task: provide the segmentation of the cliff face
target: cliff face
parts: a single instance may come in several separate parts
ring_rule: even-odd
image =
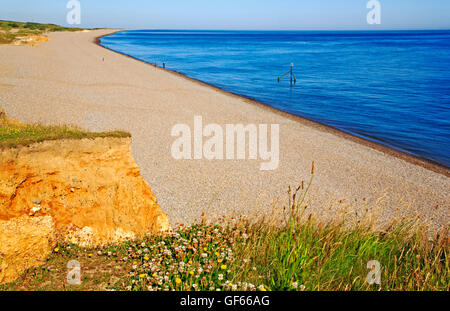
[[[41,265],[47,256],[51,251],[55,243],[54,224],[50,216],[42,217],[34,217],[20,216],[12,219],[8,221],[0,220],[0,284],[13,281],[27,269],[32,267]]]
[[[95,139],[45,141],[30,146],[0,150],[0,226],[11,227],[7,222],[14,223],[21,219],[29,224],[27,228],[32,228],[33,219],[46,219],[51,218],[52,226],[56,240],[74,243],[86,247],[96,246],[139,237],[149,234],[157,234],[169,229],[168,217],[160,208],[150,188],[140,175],[139,169],[131,154],[129,138],[99,138]],[[9,263],[5,264],[5,252],[0,245],[0,284],[5,273],[5,265],[11,268],[13,256],[8,258]],[[29,267],[29,263],[21,263],[21,254],[14,259],[25,269]],[[23,248],[23,243],[18,240],[16,250],[8,249],[9,254]],[[0,236],[5,236],[6,232],[0,232]],[[43,253],[36,257],[44,257]]]

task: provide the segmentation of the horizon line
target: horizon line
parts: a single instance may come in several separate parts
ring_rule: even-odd
[[[0,21],[11,22],[33,23],[44,24],[51,24],[61,26],[68,28],[98,29],[133,30],[141,30],[164,31],[271,31],[275,32],[280,31],[292,32],[297,31],[330,31],[328,32],[336,31],[334,32],[343,31],[365,31],[369,32],[384,31],[450,31],[450,27],[448,28],[388,28],[378,29],[360,28],[350,29],[346,28],[340,29],[319,29],[315,28],[309,29],[245,29],[225,29],[191,28],[145,28],[147,27],[138,28],[130,27],[132,28],[120,27],[96,26],[69,25],[67,25],[50,22],[35,21],[19,20],[12,20],[4,19],[0,18]]]
[[[91,27],[98,29],[114,29],[118,30],[122,29],[127,30],[140,30],[163,31],[271,31],[275,32],[280,31],[286,31],[286,32],[290,31],[294,32],[295,31],[450,31],[450,28],[431,28],[427,29],[423,28],[399,29],[398,28],[392,29],[209,29],[205,28],[205,29],[173,28],[133,28],[111,27]]]

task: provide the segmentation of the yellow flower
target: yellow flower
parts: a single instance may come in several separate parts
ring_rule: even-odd
[[[59,250],[59,248],[55,248],[54,251],[54,252],[58,252]]]
[[[155,277],[158,275],[155,273],[153,273],[152,276]]]
[[[150,257],[146,256],[145,255],[144,260],[149,260],[149,258]]]
[[[139,262],[135,261],[132,263],[136,265],[136,264]]]
[[[223,270],[227,269],[227,266],[225,265],[221,265],[221,269]]]
[[[195,272],[191,271],[188,273],[192,276],[195,274],[193,273]]]
[[[146,274],[141,274],[140,273],[139,278],[145,278],[146,276]]]
[[[221,255],[217,252],[215,252],[215,255],[218,257]]]
[[[88,254],[88,257],[92,257],[92,254]]]
[[[192,261],[190,260],[189,259],[188,264],[192,264]]]
[[[207,249],[208,248],[204,247],[204,251],[207,251]]]
[[[219,258],[217,261],[218,263],[222,263],[223,260]]]
[[[181,283],[181,279],[177,278],[176,278],[175,282],[177,283],[175,284],[180,284]]]
[[[264,291],[268,291],[263,287],[259,290]]]
[[[227,285],[230,287],[234,286],[233,285],[231,282]]]

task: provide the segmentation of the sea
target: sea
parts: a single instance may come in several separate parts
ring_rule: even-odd
[[[300,116],[415,156],[436,162],[450,168],[450,30],[422,31],[203,31],[181,30],[133,30],[118,32],[100,39],[100,44],[110,49],[177,72],[220,88],[226,91],[247,97],[291,114]],[[291,84],[291,64],[293,76]]]

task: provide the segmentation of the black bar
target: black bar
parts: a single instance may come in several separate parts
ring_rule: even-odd
[[[334,307],[341,306],[347,307],[356,306],[364,311],[366,306],[381,307],[386,306],[389,299],[402,304],[400,309],[405,309],[409,305],[413,306],[424,301],[423,298],[444,299],[449,299],[448,292],[0,292],[0,300],[4,306],[10,301],[15,307],[24,303],[29,303],[33,305],[57,306],[61,307],[73,304],[88,306],[90,310],[96,307],[103,311],[107,305],[117,306],[126,301],[128,309],[140,306],[145,307],[144,310],[156,310],[160,308],[165,311],[200,310],[297,310],[313,308],[313,310],[324,308],[330,304]],[[432,301],[437,305],[436,299]]]

